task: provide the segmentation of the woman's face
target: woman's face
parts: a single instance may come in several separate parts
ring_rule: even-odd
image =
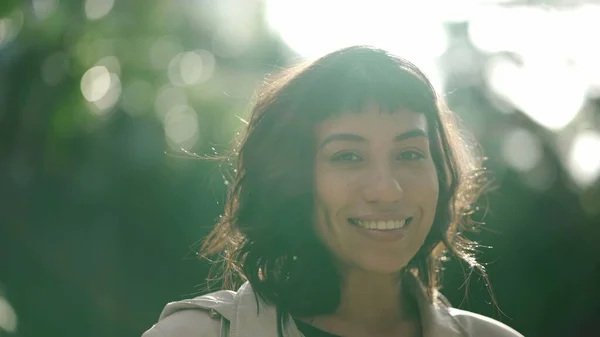
[[[381,273],[395,273],[405,266],[421,247],[433,223],[439,192],[437,173],[429,148],[427,120],[424,115],[406,110],[399,111],[391,114],[381,113],[375,108],[359,114],[344,114],[328,119],[319,125],[316,132],[317,142],[317,151],[315,164],[316,202],[315,224],[318,235],[339,262],[346,267]]]

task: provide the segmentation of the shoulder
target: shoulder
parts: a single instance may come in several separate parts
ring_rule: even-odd
[[[157,323],[144,333],[142,337],[208,337],[215,337],[220,336],[220,332],[223,324],[231,319],[235,310],[235,293],[231,291],[221,291],[190,299],[168,303],[163,310]]]
[[[449,313],[457,320],[470,336],[479,337],[477,336],[494,337],[522,337],[524,336],[507,325],[501,322],[485,316],[471,312],[454,308],[448,308]]]
[[[182,310],[166,317],[155,324],[148,330],[143,333],[142,337],[201,337],[215,337],[219,336],[220,330],[220,320],[218,319],[212,318],[205,312],[198,310]]]

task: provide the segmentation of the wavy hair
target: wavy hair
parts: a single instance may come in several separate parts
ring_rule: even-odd
[[[224,287],[231,289],[240,281],[248,281],[258,296],[277,307],[280,319],[278,326],[279,333],[287,315],[310,316],[331,313],[338,307],[340,300],[340,276],[334,267],[332,255],[313,231],[315,133],[317,124],[337,114],[363,112],[366,105],[374,104],[390,114],[405,108],[425,115],[432,141],[430,145],[439,180],[439,198],[433,225],[423,245],[403,271],[414,273],[425,286],[429,299],[433,302],[440,286],[441,264],[448,252],[485,276],[485,269],[474,258],[475,243],[465,238],[461,233],[475,228],[476,223],[470,219],[474,204],[486,185],[480,157],[475,156],[473,144],[458,127],[455,119],[422,71],[407,60],[376,48],[365,46],[355,46],[333,52],[313,61],[286,70],[276,78],[266,82],[253,107],[246,131],[233,150],[237,163],[223,216],[203,243],[201,250],[204,256],[220,256],[223,268],[219,272]]]

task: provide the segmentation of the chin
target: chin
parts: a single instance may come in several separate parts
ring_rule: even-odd
[[[380,257],[373,257],[363,260],[360,264],[360,268],[368,272],[378,274],[396,274],[402,270],[408,263],[410,259],[402,258],[398,258],[392,259],[388,257],[384,258]]]

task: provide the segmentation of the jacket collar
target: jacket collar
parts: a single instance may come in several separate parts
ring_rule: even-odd
[[[432,304],[428,297],[426,289],[420,280],[409,271],[403,280],[408,288],[409,292],[416,300],[419,308],[419,312],[421,320],[421,324],[423,331],[423,337],[436,337],[440,336],[451,337],[466,337],[467,334],[462,326],[448,311],[449,303],[442,294],[437,293],[435,297],[436,299]]]
[[[178,311],[189,309],[198,309],[208,311],[211,317],[218,318],[219,316],[230,322],[229,327],[229,337],[277,337],[277,311],[275,307],[266,303],[256,295],[250,284],[247,282],[241,286],[237,292],[229,291],[219,291],[192,299],[170,303],[166,306],[161,314],[160,319],[163,319]],[[421,282],[411,273],[407,273],[404,281],[409,293],[416,299],[419,309],[423,331],[423,337],[467,337],[465,330],[448,311],[449,305],[445,304],[440,293],[437,297],[441,300],[431,303],[428,299],[425,288]],[[303,337],[292,318],[284,328],[284,337]]]
[[[230,337],[250,337],[261,336],[276,337],[277,311],[275,307],[267,304],[259,298],[257,307],[257,299],[249,283],[245,283],[239,290],[236,297],[238,301],[235,317],[231,317]],[[428,299],[425,288],[421,282],[411,273],[407,273],[404,284],[409,287],[409,294],[415,297],[419,310],[423,332],[423,337],[466,337],[467,335],[462,327],[458,322],[448,311],[448,306],[444,303],[442,294],[437,295],[441,300],[431,303]],[[288,325],[284,327],[286,337],[303,337],[294,322],[290,317]]]
[[[260,297],[256,296],[249,283],[245,283],[238,291],[238,296],[239,300],[236,312],[236,316],[231,325],[230,337],[254,337],[258,336],[273,337],[277,337],[277,311],[275,306],[266,304]],[[284,326],[285,330],[284,337],[303,337],[291,318],[288,325]]]

